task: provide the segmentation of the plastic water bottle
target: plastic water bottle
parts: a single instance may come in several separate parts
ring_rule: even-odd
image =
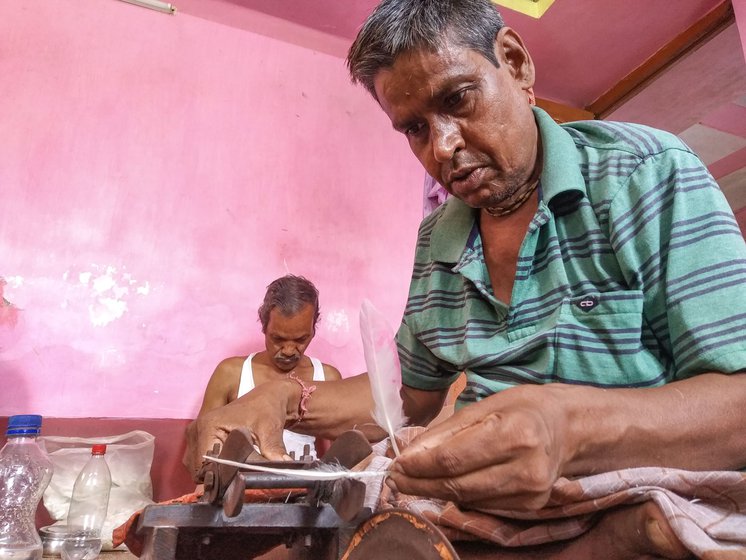
[[[95,444],[92,448],[92,455],[80,472],[74,484],[67,520],[68,530],[73,531],[78,531],[79,537],[77,544],[65,542],[62,549],[63,555],[72,558],[95,558],[101,548],[101,531],[107,513],[111,484],[111,474],[105,458],[106,444]]]
[[[0,451],[0,560],[38,560],[42,558],[42,545],[41,540],[35,529],[35,512],[40,499],[52,476],[53,467],[45,452],[39,447],[37,440],[41,427],[42,417],[38,415],[16,415],[10,417],[6,434],[8,440]]]

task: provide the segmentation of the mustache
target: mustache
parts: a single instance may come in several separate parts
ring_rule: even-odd
[[[297,361],[300,359],[300,355],[298,354],[289,357],[284,355],[280,353],[276,353],[274,357],[276,361],[285,362],[292,362]]]

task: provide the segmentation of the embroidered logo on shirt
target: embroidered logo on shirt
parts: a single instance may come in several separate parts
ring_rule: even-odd
[[[598,303],[598,298],[595,296],[585,296],[575,304],[578,308],[585,312],[591,311]]]

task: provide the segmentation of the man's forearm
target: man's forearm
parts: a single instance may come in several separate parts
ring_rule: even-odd
[[[369,439],[376,440],[385,437],[385,432],[377,427],[371,416],[373,405],[369,381],[366,373],[337,381],[320,382],[315,384],[316,388],[306,403],[306,411],[301,422],[297,423],[299,415],[299,404],[301,396],[301,387],[290,379],[286,383],[292,384],[290,388],[292,392],[288,399],[287,420],[286,427],[295,431],[329,439],[334,439],[347,430],[355,428],[364,432]]]
[[[568,459],[564,475],[576,475],[642,466],[666,466],[694,470],[738,469],[746,465],[746,375],[703,374],[695,377],[656,388],[642,389],[603,389],[583,387],[555,386],[553,390],[573,392],[568,420],[572,430],[568,440]]]

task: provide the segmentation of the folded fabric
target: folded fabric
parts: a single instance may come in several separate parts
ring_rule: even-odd
[[[746,558],[746,473],[733,471],[698,472],[656,467],[626,469],[573,479],[561,478],[555,483],[547,506],[538,511],[466,510],[453,503],[394,492],[384,485],[380,487],[378,496],[367,496],[365,501],[377,503],[377,510],[393,507],[406,508],[422,515],[441,529],[452,541],[477,539],[508,547],[536,545],[565,540],[581,535],[591,528],[601,512],[620,505],[641,503],[647,500],[654,501],[683,545],[698,557],[712,560]],[[367,469],[386,471],[392,459],[386,457],[388,445],[385,440],[373,446],[373,453],[379,458],[368,462]],[[404,446],[425,429],[421,428],[405,428],[396,434]],[[376,487],[369,486],[368,491],[375,491]]]

